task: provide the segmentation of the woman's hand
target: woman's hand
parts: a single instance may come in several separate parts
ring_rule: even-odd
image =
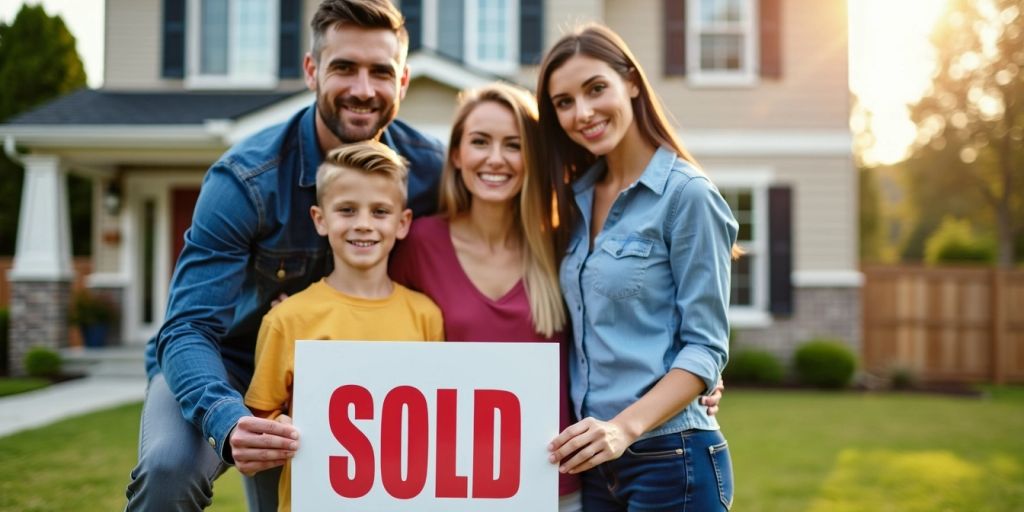
[[[701,405],[706,406],[708,415],[713,416],[718,413],[720,403],[723,396],[724,388],[724,381],[720,379],[718,382],[711,395],[701,397],[700,400]]]
[[[630,444],[635,440],[635,436],[628,433],[613,422],[606,422],[590,417],[568,427],[551,442],[548,448],[551,453],[548,460],[552,463],[559,463],[559,472],[573,474],[585,471],[607,461],[619,458]]]

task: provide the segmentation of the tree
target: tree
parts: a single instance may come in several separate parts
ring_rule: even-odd
[[[5,120],[14,115],[30,109],[48,100],[85,86],[86,77],[82,63],[76,50],[75,38],[67,29],[61,17],[47,15],[42,6],[23,5],[11,25],[0,23],[0,84],[4,84],[0,100],[0,120]]]
[[[87,78],[75,46],[75,40],[60,17],[47,15],[41,6],[23,5],[11,24],[0,23],[0,82],[2,89],[0,96],[0,123],[50,100],[84,86]],[[23,171],[0,151],[0,254],[13,254],[21,195]],[[71,198],[74,232],[72,245],[78,255],[89,250],[88,210],[83,220],[81,198],[87,201],[92,197],[88,182],[80,179],[69,179],[69,194]]]
[[[1024,236],[1024,14],[1018,0],[950,0],[948,12],[938,23],[931,38],[936,50],[937,65],[931,88],[911,110],[911,118],[917,124],[919,135],[908,168],[916,204],[923,209],[946,208],[946,213],[985,221],[994,228],[998,249],[998,265],[1005,268],[1013,265],[1018,237]],[[971,210],[972,203],[986,206],[985,215]],[[927,217],[936,226],[942,215]],[[949,211],[959,208],[967,211]]]

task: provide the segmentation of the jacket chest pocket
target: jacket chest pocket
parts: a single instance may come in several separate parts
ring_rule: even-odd
[[[601,243],[600,252],[596,267],[594,287],[595,291],[611,299],[620,300],[639,295],[642,288],[645,273],[650,264],[650,257],[654,244],[654,240],[636,235],[610,237]]]
[[[284,293],[292,294],[302,290],[314,279],[322,276],[311,276],[311,272],[317,267],[319,258],[314,253],[299,251],[292,252],[272,253],[266,252],[255,255],[254,265],[258,278],[258,282],[263,293],[275,294]]]

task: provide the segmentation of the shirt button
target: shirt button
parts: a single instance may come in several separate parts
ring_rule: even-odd
[[[283,280],[286,276],[286,273],[284,269],[279,269],[276,273],[276,275],[279,280]]]
[[[212,447],[216,448],[216,441],[212,436],[208,438],[208,442],[210,445]]]

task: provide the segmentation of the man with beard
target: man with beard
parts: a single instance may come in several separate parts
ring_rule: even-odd
[[[201,510],[211,503],[213,481],[233,463],[245,476],[250,510],[275,510],[277,503],[277,483],[280,466],[296,452],[299,436],[286,415],[280,422],[257,418],[243,405],[243,394],[252,376],[254,348],[260,321],[277,296],[298,292],[328,273],[331,253],[309,217],[315,198],[315,175],[325,153],[343,144],[377,138],[410,161],[408,205],[417,216],[435,211],[443,146],[394,118],[410,81],[406,60],[409,39],[401,16],[390,0],[324,0],[312,19],[313,45],[304,60],[305,82],[316,94],[316,102],[282,124],[265,129],[231,148],[208,170],[171,284],[165,322],[147,348],[148,387],[141,419],[138,460],[127,489],[128,510]]]

